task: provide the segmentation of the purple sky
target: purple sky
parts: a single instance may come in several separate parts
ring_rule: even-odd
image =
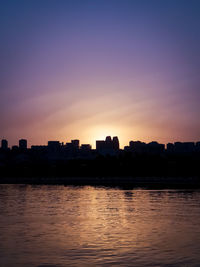
[[[0,31],[1,35],[0,50],[0,138],[7,138],[10,145],[17,144],[18,139],[27,138],[30,144],[46,144],[48,140],[59,140],[65,142],[78,137],[82,143],[91,143],[94,147],[94,141],[107,135],[118,135],[122,146],[127,144],[129,140],[140,140],[148,142],[154,140],[165,143],[176,141],[200,141],[200,125],[199,121],[200,109],[200,80],[199,76],[200,64],[200,1],[188,0],[170,0],[166,1],[152,0],[102,0],[80,1],[44,0],[14,1],[7,0],[1,1],[0,16]]]

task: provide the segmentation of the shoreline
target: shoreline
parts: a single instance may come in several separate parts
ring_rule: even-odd
[[[126,187],[130,187],[163,188],[200,188],[200,177],[0,177],[0,184],[20,184],[51,185],[69,185],[80,186],[78,185],[105,186],[115,187],[117,186]]]

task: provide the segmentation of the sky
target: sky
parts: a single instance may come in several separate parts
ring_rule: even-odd
[[[163,143],[178,141],[200,141],[200,74],[200,0],[194,0],[40,0],[0,0],[0,137],[8,140],[10,146],[17,144],[20,138],[28,138],[28,145],[47,144],[47,140],[58,140],[65,143],[73,139],[80,139],[81,143],[90,143],[95,147],[95,140],[104,138],[108,135],[119,137],[121,148],[131,140],[140,140],[145,142],[156,141]]]

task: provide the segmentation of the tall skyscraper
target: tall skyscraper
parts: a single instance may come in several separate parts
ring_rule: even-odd
[[[25,139],[20,139],[19,142],[19,148],[22,149],[27,149],[27,140]]]
[[[1,144],[1,148],[5,150],[6,149],[8,149],[8,141],[6,139],[2,139]]]
[[[119,150],[119,140],[117,136],[116,136],[114,137],[113,138],[113,149],[115,150]]]
[[[113,149],[113,144],[111,136],[107,136],[105,141],[106,149]]]

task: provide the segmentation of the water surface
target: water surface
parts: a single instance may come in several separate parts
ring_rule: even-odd
[[[144,190],[140,189],[126,190],[115,188],[48,186],[42,185],[38,186],[24,185],[0,185],[0,266],[10,267],[17,266],[23,267],[34,266],[56,266],[60,267],[67,266],[200,266],[200,191],[174,190]]]

